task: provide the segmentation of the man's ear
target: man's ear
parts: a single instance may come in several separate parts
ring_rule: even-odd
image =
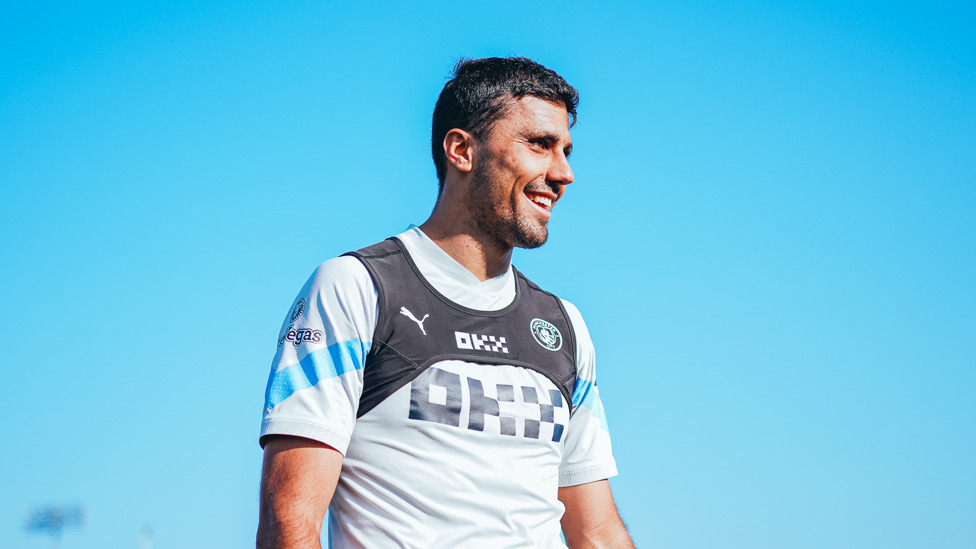
[[[468,172],[472,171],[474,164],[474,150],[475,140],[472,134],[456,128],[449,131],[444,138],[443,146],[448,163],[452,165],[462,172]]]

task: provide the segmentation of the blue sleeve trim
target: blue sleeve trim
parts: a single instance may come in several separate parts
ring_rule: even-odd
[[[592,417],[599,419],[602,429],[609,432],[608,424],[604,408],[601,401],[596,384],[594,382],[577,378],[572,398],[572,404],[574,409],[580,406],[586,406],[591,412]]]
[[[297,391],[315,386],[321,380],[337,377],[351,371],[362,369],[370,347],[369,343],[364,344],[358,339],[336,343],[326,348],[316,350],[309,354],[298,363],[271,372],[266,389],[265,405],[268,410],[272,409]]]

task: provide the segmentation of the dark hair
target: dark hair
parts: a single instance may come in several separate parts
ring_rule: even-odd
[[[439,194],[443,189],[447,168],[447,160],[443,148],[443,140],[450,130],[456,128],[469,132],[481,141],[489,136],[494,123],[505,115],[511,102],[527,96],[532,96],[557,104],[564,104],[571,118],[571,127],[576,121],[576,111],[579,100],[577,91],[555,72],[527,58],[521,57],[504,58],[460,59],[454,68],[451,79],[445,85],[436,103],[432,119],[431,147],[439,184]]]

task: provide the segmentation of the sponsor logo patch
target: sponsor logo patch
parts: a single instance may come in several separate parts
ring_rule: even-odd
[[[551,351],[558,351],[562,345],[563,339],[559,330],[552,324],[544,320],[536,318],[530,322],[530,329],[535,340],[543,347]]]
[[[485,385],[481,380],[471,377],[466,377],[431,366],[411,383],[409,419],[434,422],[462,429],[462,408],[467,407],[467,431],[486,432],[486,418],[493,416],[497,418],[498,432],[492,426],[489,430],[504,436],[517,436],[517,424],[522,423],[522,437],[559,443],[565,428],[565,411],[562,395],[558,390],[543,391],[549,401],[540,395],[536,387],[494,384],[495,399],[486,395]],[[542,424],[552,424],[552,436],[542,430]],[[462,390],[462,378],[469,388],[466,392]],[[560,409],[558,420],[556,416],[556,409]]]
[[[493,336],[473,334],[455,331],[457,347],[460,349],[479,350],[506,353],[510,352],[506,346],[506,338]]]
[[[287,330],[279,337],[278,344],[279,348],[286,341],[292,342],[296,347],[306,342],[315,343],[320,343],[324,334],[322,330],[302,328],[296,330],[293,326],[289,326]]]

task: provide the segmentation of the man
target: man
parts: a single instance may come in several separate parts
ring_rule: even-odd
[[[307,282],[286,317],[267,391],[261,442],[265,450],[257,547],[282,549],[319,547],[321,525],[328,507],[331,547],[492,547],[561,547],[560,526],[570,548],[633,546],[613,502],[607,478],[617,473],[596,385],[594,350],[578,309],[538,288],[510,266],[513,247],[534,248],[546,243],[552,208],[575,178],[567,160],[571,151],[570,116],[575,120],[578,93],[556,73],[526,58],[462,60],[438,99],[433,118],[432,149],[441,190],[429,220],[389,240],[323,263]]]

